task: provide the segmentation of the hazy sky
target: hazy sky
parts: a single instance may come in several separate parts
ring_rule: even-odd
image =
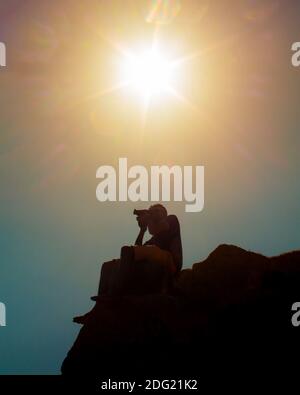
[[[96,292],[101,262],[118,256],[120,246],[135,241],[137,226],[132,213],[134,207],[145,207],[140,203],[99,203],[96,199],[96,169],[103,164],[117,165],[118,157],[127,157],[130,165],[205,165],[205,208],[201,213],[185,214],[184,203],[168,204],[169,211],[176,213],[181,221],[185,268],[203,259],[220,243],[229,243],[269,255],[299,248],[300,196],[299,173],[300,69],[291,66],[291,44],[299,40],[300,1],[207,1],[197,0],[167,1],[166,14],[150,9],[156,1],[102,0],[0,0],[0,40],[7,45],[7,69],[0,69],[0,201],[1,233],[0,300],[7,306],[7,328],[0,328],[0,373],[58,373],[62,361],[78,331],[71,318],[93,306],[88,298]],[[138,98],[127,89],[115,89],[120,79],[119,70],[124,58],[124,49],[149,48],[154,37],[171,60],[181,59],[175,83],[179,95],[153,98],[146,113]]]

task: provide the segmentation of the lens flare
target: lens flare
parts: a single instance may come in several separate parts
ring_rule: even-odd
[[[148,5],[148,8],[146,18],[146,22],[150,23],[159,24],[168,24],[172,22],[176,18],[179,13],[181,9],[181,0],[151,0]]]

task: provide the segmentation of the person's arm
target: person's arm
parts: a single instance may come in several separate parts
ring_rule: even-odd
[[[142,246],[143,244],[143,238],[145,233],[147,229],[147,220],[145,216],[141,216],[136,218],[140,229],[138,236],[135,242],[135,245]]]
[[[146,231],[146,229],[143,229],[141,228],[137,238],[135,242],[135,245],[142,246],[143,244],[143,238]]]

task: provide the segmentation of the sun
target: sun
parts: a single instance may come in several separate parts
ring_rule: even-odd
[[[174,77],[173,67],[172,62],[167,59],[162,53],[155,49],[150,49],[150,50],[135,54],[128,54],[124,59],[122,70],[123,78],[126,82],[126,85],[132,89],[142,97],[149,99],[153,96],[157,96],[166,93],[170,90]]]
[[[156,32],[149,43],[140,43],[130,47],[124,43],[107,39],[115,53],[112,57],[112,68],[115,82],[110,84],[104,89],[96,91],[88,96],[85,100],[93,100],[100,97],[117,93],[121,93],[122,99],[127,100],[132,95],[139,105],[134,107],[140,109],[143,126],[147,121],[147,115],[149,111],[161,105],[165,99],[171,99],[170,103],[177,101],[195,111],[197,111],[196,106],[181,92],[185,85],[187,76],[185,65],[199,55],[198,52],[179,56],[178,49],[175,44],[168,45],[160,41]]]

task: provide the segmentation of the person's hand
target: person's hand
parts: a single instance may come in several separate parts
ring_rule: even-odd
[[[145,232],[147,230],[148,220],[148,216],[146,215],[142,215],[144,216],[138,216],[136,219],[141,230]]]

